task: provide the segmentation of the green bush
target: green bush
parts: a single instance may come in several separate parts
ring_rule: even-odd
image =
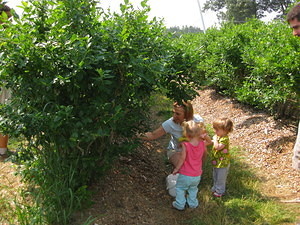
[[[180,76],[173,59],[183,57],[177,49],[172,47],[166,29],[159,20],[149,20],[147,14],[150,10],[145,1],[141,2],[142,10],[135,10],[127,0],[120,7],[122,13],[107,13],[96,5],[96,1],[77,0],[52,1],[48,0],[23,2],[24,16],[5,29],[1,28],[1,43],[0,74],[5,86],[12,90],[11,104],[2,107],[1,131],[12,136],[23,136],[27,142],[27,147],[22,153],[22,159],[26,153],[31,160],[27,161],[23,173],[24,179],[38,186],[39,193],[36,199],[43,208],[48,223],[67,224],[72,212],[80,207],[87,194],[86,189],[92,180],[96,179],[108,169],[113,159],[137,147],[137,140],[132,138],[137,132],[145,129],[149,112],[150,93],[154,91],[164,91],[172,100],[191,99],[197,94],[191,84],[191,78],[187,76]]]
[[[231,24],[225,24],[220,30],[212,29],[207,31],[203,45],[204,48],[203,59],[199,61],[199,67],[204,68],[207,82],[212,85],[221,90],[229,95],[233,95],[236,86],[240,86],[243,79],[247,74],[247,71],[242,61],[242,54],[245,43],[247,44],[248,38],[245,34],[243,29],[239,26]]]
[[[299,116],[299,96],[300,90],[299,86],[300,78],[299,70],[300,66],[299,56],[299,52],[300,43],[298,38],[292,36],[287,24],[281,21],[277,21],[267,24],[254,18],[246,23],[237,25],[229,23],[225,23],[219,29],[215,28],[208,29],[205,34],[185,35],[185,43],[181,49],[185,49],[185,53],[194,57],[190,60],[194,64],[190,68],[197,73],[202,84],[210,85],[225,94],[234,97],[240,101],[258,108],[265,109],[274,115],[281,117]],[[194,54],[189,50],[194,49]],[[195,68],[194,63],[199,65]]]
[[[292,36],[290,31],[287,25],[277,21],[269,24],[268,26],[261,26],[252,31],[253,33],[247,46],[245,46],[243,57],[243,61],[247,66],[251,72],[245,79],[241,88],[236,91],[238,97],[241,101],[248,102],[261,108],[268,108],[272,113],[276,114],[281,113],[277,107],[291,103],[297,101],[299,93],[299,83],[300,79],[299,68],[300,64],[298,59],[299,57],[299,49],[300,45],[299,40]]]

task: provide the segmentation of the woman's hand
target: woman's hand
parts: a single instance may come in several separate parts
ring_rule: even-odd
[[[146,132],[145,134],[141,134],[139,135],[140,139],[148,141],[154,140],[166,134],[166,133],[162,126],[160,126],[160,127],[152,132]]]

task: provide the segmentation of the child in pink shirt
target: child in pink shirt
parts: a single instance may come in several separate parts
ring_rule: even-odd
[[[197,208],[199,204],[197,197],[198,190],[198,186],[200,182],[202,173],[202,166],[203,158],[206,152],[206,143],[211,143],[210,139],[203,130],[201,126],[195,122],[191,120],[183,123],[183,133],[188,141],[182,143],[182,150],[179,161],[176,167],[173,171],[173,174],[179,173],[176,185],[176,200],[172,204],[175,209],[180,210],[184,210],[187,202],[189,208]],[[186,198],[186,191],[188,194]]]

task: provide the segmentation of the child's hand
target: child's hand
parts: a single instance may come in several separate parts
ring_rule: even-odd
[[[201,134],[200,137],[200,138],[204,140],[206,146],[213,144],[213,143],[210,137],[207,133],[203,133],[205,134]]]
[[[175,168],[174,169],[172,173],[174,175],[176,175],[178,173],[179,169]]]
[[[200,138],[205,139],[207,137],[207,133],[204,133],[200,135]]]

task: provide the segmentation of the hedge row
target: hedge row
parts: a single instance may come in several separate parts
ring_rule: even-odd
[[[203,85],[212,85],[220,91],[225,94],[233,97],[244,103],[249,104],[261,109],[266,109],[271,113],[279,117],[299,116],[300,70],[300,42],[299,38],[292,36],[291,31],[287,24],[281,21],[277,21],[266,24],[258,20],[251,20],[244,24],[237,25],[231,24],[223,24],[221,28],[214,28],[207,30],[206,34],[189,35],[185,35],[178,39],[173,40],[180,45],[184,44],[184,48],[186,52],[193,60],[193,65],[198,68],[194,70],[199,82]]]

